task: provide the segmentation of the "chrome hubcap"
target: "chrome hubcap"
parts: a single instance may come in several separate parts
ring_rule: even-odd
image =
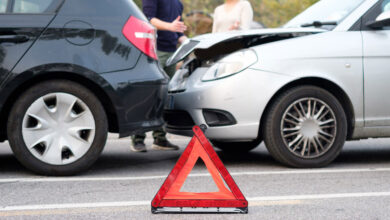
[[[28,149],[35,157],[44,162],[53,165],[63,165],[71,163],[78,160],[87,153],[91,146],[95,136],[95,122],[92,113],[85,103],[73,95],[64,93],[51,93],[36,100],[28,109],[23,119],[22,135],[25,143]]]
[[[281,123],[281,134],[286,147],[297,156],[303,158],[315,158],[321,156],[329,150],[333,144],[336,136],[337,128],[337,124],[335,115],[332,109],[327,104],[320,100],[315,98],[303,98],[291,104],[287,109],[283,115]]]

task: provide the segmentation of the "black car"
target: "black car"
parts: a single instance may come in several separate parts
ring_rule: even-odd
[[[168,77],[161,69],[158,63],[155,48],[155,31],[132,0],[0,0],[0,141],[8,140],[17,159],[27,168],[44,175],[71,175],[86,169],[96,161],[106,142],[108,132],[118,133],[121,138],[138,132],[149,131],[164,124],[161,118],[163,106],[166,96]]]

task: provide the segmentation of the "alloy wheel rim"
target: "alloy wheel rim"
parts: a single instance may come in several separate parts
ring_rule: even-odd
[[[86,154],[90,148],[95,137],[95,121],[92,113],[86,104],[74,95],[63,93],[50,93],[38,99],[31,104],[24,115],[22,127],[22,134],[24,142],[28,150],[38,159],[45,163],[53,165],[65,165],[75,162]]]
[[[335,115],[332,109],[324,102],[316,98],[309,97],[298,100],[288,106],[282,117],[280,132],[286,148],[296,156],[306,159],[310,159],[319,157],[326,153],[332,146],[335,140],[337,131],[337,123]]]

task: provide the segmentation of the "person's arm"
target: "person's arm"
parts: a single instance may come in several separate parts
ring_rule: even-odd
[[[143,6],[143,12],[153,26],[154,26],[159,30],[177,32],[183,33],[186,29],[186,27],[182,21],[180,21],[180,16],[177,18],[172,22],[166,22],[161,20],[157,18],[157,13],[158,1],[156,0],[142,0]]]
[[[180,36],[178,40],[179,44],[183,44],[188,38],[187,36],[183,35],[181,37]]]
[[[241,30],[249,30],[250,28],[251,23],[253,20],[253,10],[251,4],[247,1],[245,1],[242,9],[240,22],[239,25]]]
[[[214,10],[213,20],[212,31],[212,33],[216,33],[217,29],[216,24],[216,19],[218,15],[217,8]]]
[[[155,17],[151,18],[150,20],[151,24],[157,28],[158,30],[175,32],[182,33],[187,29],[186,24],[185,26],[184,22],[180,21],[181,16],[179,16],[171,23],[163,21]]]

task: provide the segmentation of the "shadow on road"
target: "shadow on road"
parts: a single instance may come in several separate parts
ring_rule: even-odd
[[[121,174],[126,173],[140,175],[156,175],[167,172],[167,170],[171,170],[181,155],[183,147],[181,151],[169,152],[153,151],[143,154],[130,152],[129,148],[116,150],[112,147],[109,151],[105,151],[94,165],[88,172],[80,175],[96,175]],[[240,167],[240,169],[251,168],[252,170],[258,167],[263,170],[269,167],[285,169],[285,167],[273,159],[266,150],[263,143],[259,148],[251,152],[240,154],[231,154],[216,150],[218,154],[228,169]],[[390,162],[390,147],[380,145],[370,148],[355,148],[350,146],[343,150],[341,154],[331,165],[334,169],[339,165],[380,164]],[[26,174],[31,175],[31,173],[21,165],[11,153],[0,153],[0,173],[5,174]]]
[[[22,166],[16,159],[12,154],[1,155],[0,153],[0,173],[2,174],[6,173],[21,174],[25,174],[30,172]]]
[[[146,154],[139,154],[134,153],[124,154],[108,154],[102,155],[92,169],[97,172],[110,169],[112,170],[117,169],[125,170],[127,169],[131,170],[138,169],[142,170],[146,173],[149,171],[154,172],[160,169],[169,170],[174,166],[183,151],[178,152],[149,152]],[[273,166],[278,165],[268,153],[264,151],[256,151],[244,154],[232,155],[220,151],[216,151],[225,165],[238,166],[245,167],[258,165],[261,166]]]
[[[333,163],[354,164],[372,164],[389,163],[390,161],[390,146],[389,149],[351,149],[343,151],[336,159]]]

